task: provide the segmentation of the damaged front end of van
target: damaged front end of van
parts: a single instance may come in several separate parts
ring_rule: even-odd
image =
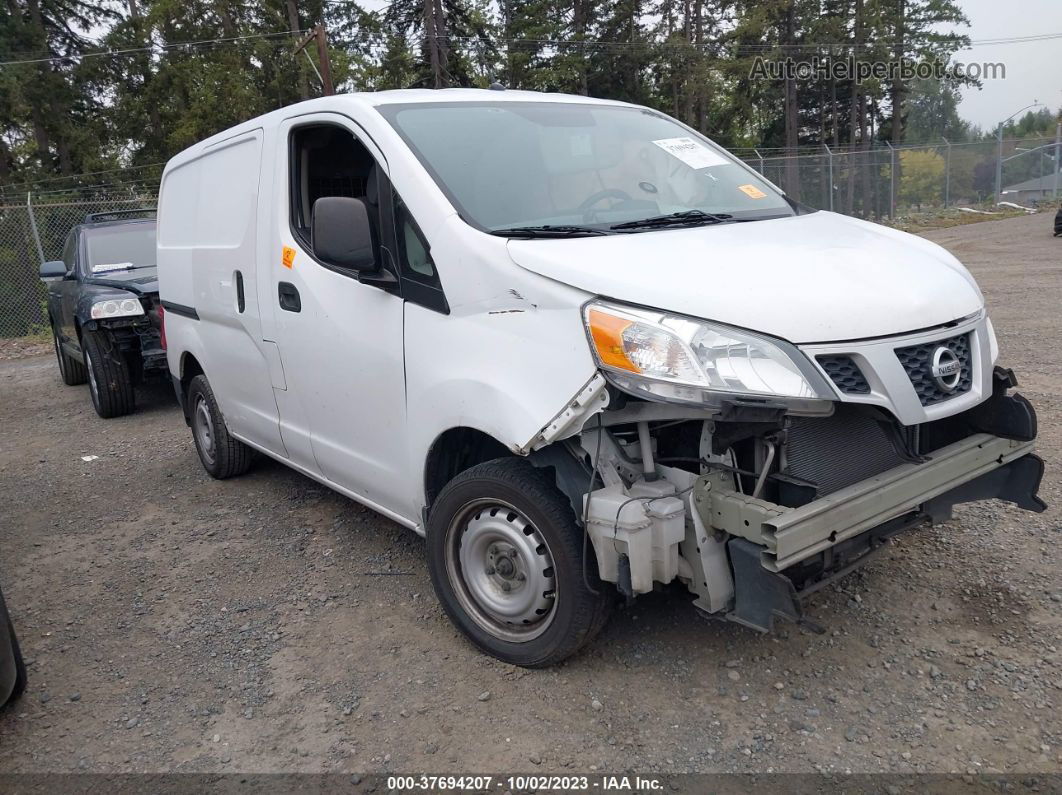
[[[677,580],[693,592],[697,608],[767,633],[777,617],[803,622],[802,598],[867,562],[896,535],[924,524],[949,519],[954,504],[996,498],[1038,513],[1047,507],[1037,494],[1045,465],[1032,451],[1038,424],[1033,406],[1017,392],[1014,373],[995,364],[998,348],[985,311],[926,331],[848,342],[796,345],[758,333],[624,304],[593,300],[582,311],[599,372],[523,450],[538,467],[551,467],[591,540],[600,577],[631,598]]]

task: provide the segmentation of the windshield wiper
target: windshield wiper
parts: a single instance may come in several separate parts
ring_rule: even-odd
[[[134,265],[130,264],[119,267],[105,267],[101,270],[92,269],[92,275],[104,275],[112,273],[119,273],[133,270],[156,267],[156,265]]]
[[[609,229],[616,230],[653,228],[657,227],[703,225],[728,222],[734,217],[729,214],[715,214],[697,210],[689,210],[612,225]]]
[[[557,238],[607,234],[604,230],[590,227],[573,225],[544,225],[540,226],[529,226],[506,228],[490,230],[490,234],[498,236],[536,238]]]

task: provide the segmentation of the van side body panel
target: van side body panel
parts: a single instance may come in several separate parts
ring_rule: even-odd
[[[172,374],[179,375],[183,353],[193,354],[203,367],[234,436],[402,523],[422,531],[425,463],[433,443],[449,428],[468,427],[487,433],[511,450],[522,448],[555,417],[596,372],[578,309],[591,295],[520,268],[507,254],[507,240],[482,233],[465,224],[425,170],[367,98],[347,96],[312,101],[273,112],[207,140],[174,157],[166,167],[160,203],[159,273],[163,300],[196,309],[199,319],[167,314],[168,357]],[[388,176],[428,241],[450,308],[450,315],[434,311],[321,267],[293,236],[288,225],[287,131],[293,120],[328,114],[346,116],[354,133],[385,160]],[[260,173],[242,178],[228,170],[222,185],[219,155],[251,138],[263,146]],[[293,316],[274,305],[279,280],[298,281],[304,308]],[[290,327],[300,321],[331,323],[333,335],[315,352],[307,343],[322,328],[302,329],[303,342],[296,344]],[[254,293],[254,325],[236,310],[235,270],[243,273],[245,300]],[[392,318],[366,331],[349,302],[356,299],[372,316]],[[375,431],[370,423],[361,449],[351,448],[355,423],[377,417]],[[398,345],[391,352],[374,350],[359,366],[356,350],[381,343]],[[389,406],[364,399],[386,379]],[[282,266],[282,247],[297,248],[293,269]],[[324,395],[328,388],[339,388],[350,411],[337,413],[337,395]],[[333,407],[321,412],[317,401],[326,396]],[[218,222],[218,212],[235,220],[227,225]],[[384,312],[387,301],[398,311]]]
[[[229,429],[238,436],[253,438],[266,449],[285,455],[272,388],[270,361],[263,352],[257,281],[257,212],[263,144],[263,129],[253,128],[206,146],[201,146],[166,167],[160,197],[158,255],[160,290],[163,300],[193,310],[198,320],[172,312],[166,321],[171,373],[179,372],[182,351],[194,351],[212,385]]]

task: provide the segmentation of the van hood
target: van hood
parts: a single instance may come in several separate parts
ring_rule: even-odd
[[[798,343],[827,342],[894,335],[944,324],[980,312],[985,301],[968,271],[946,250],[921,238],[875,224],[823,211],[800,216],[753,222],[571,239],[509,240],[508,251],[515,262],[527,270],[601,296],[750,329]]]

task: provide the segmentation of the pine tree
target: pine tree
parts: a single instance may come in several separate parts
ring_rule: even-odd
[[[107,5],[80,0],[9,0],[5,10],[3,42],[8,52],[22,60],[50,59],[6,69],[0,88],[4,93],[1,103],[12,114],[11,119],[28,145],[16,154],[5,144],[0,154],[9,169],[17,156],[23,169],[40,174],[52,173],[67,174],[90,170],[101,162],[98,117],[100,102],[82,86],[79,57],[95,47],[82,31],[107,23],[116,17]]]

